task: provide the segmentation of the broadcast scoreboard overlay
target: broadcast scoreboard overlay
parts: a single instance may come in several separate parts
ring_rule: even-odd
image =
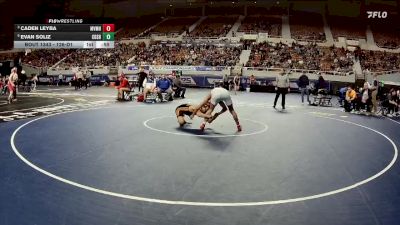
[[[82,19],[47,19],[43,24],[25,24],[19,23],[14,25],[14,48],[29,48],[33,49],[38,48],[45,48],[49,49],[54,48],[94,49],[103,48],[114,48],[114,37],[115,25],[112,23],[91,23]]]

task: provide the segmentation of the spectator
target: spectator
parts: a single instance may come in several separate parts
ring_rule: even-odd
[[[92,86],[91,79],[93,72],[94,71],[91,71],[87,70],[85,74],[85,78],[86,82],[85,81],[86,88],[87,90],[87,86],[91,87]]]
[[[0,95],[4,94],[3,93],[3,90],[6,85],[4,79],[1,75],[0,73]]]
[[[398,113],[399,103],[399,97],[397,92],[393,87],[388,94],[389,105],[389,109],[388,116],[391,117],[395,115],[395,113]]]
[[[77,75],[77,71],[75,74],[74,72],[74,75],[71,81],[70,80],[71,86],[72,84],[75,88],[75,90],[79,89],[79,84]]]
[[[298,84],[301,92],[301,100],[303,104],[304,102],[304,94],[308,95],[307,96],[307,101],[310,105],[311,103],[309,97],[309,86],[310,84],[309,79],[307,75],[303,73],[299,78]]]
[[[58,79],[57,86],[61,85],[63,81],[63,75],[60,73],[58,77]]]
[[[176,89],[175,88],[175,93],[174,97],[178,97],[185,98],[185,95],[184,97],[186,90],[186,88],[182,86],[182,82],[179,75],[173,80],[173,84]]]
[[[7,83],[8,85],[8,78],[4,77],[1,77],[0,75],[0,95],[5,95],[7,92],[8,88]]]
[[[121,74],[120,77],[120,82],[119,86],[116,87],[116,88],[118,91],[117,100],[121,100],[125,99],[123,97],[123,92],[126,91],[130,91],[129,82],[127,78],[126,78],[124,74]]]
[[[84,85],[85,87],[85,91],[88,87],[89,82],[90,84],[89,74],[87,70],[86,69],[83,73],[82,87]]]
[[[8,103],[11,104],[13,100],[14,101],[17,101],[16,90],[18,79],[17,69],[15,66],[11,71],[11,73],[8,80],[8,85],[7,83],[9,94],[10,92],[8,99]]]
[[[147,95],[149,92],[152,93],[155,91],[156,85],[156,81],[153,75],[154,74],[150,74],[144,79],[143,84],[143,92],[144,100],[146,100],[147,96]]]
[[[236,74],[233,80],[235,94],[236,96],[236,92],[240,90],[241,80],[241,79],[239,74]]]
[[[254,75],[255,74],[252,74],[249,79],[250,85],[255,85],[256,83],[256,79]]]
[[[222,81],[223,83],[223,87],[228,90],[229,90],[229,78],[228,74],[225,74],[223,77]]]
[[[24,70],[21,71],[20,79],[20,83],[21,83],[23,87],[25,87],[27,78],[27,76]]]
[[[159,79],[156,83],[157,92],[161,100],[162,98],[161,94],[163,93],[167,93],[166,100],[167,98],[170,102],[172,99],[172,87],[171,83],[169,79],[167,79],[165,75],[162,75],[161,79]]]
[[[318,93],[322,90],[326,90],[327,89],[327,85],[325,80],[322,75],[319,75],[318,81],[316,87],[317,85]]]
[[[144,88],[143,87],[143,83],[147,77],[147,72],[146,74],[142,68],[138,75],[138,89],[139,93],[142,88],[142,92]]]
[[[378,104],[377,102],[378,90],[378,86],[379,84],[376,78],[376,76],[374,76],[374,81],[373,79],[372,85],[370,89],[371,89],[371,97],[372,109],[372,113],[375,114],[377,113]]]
[[[47,86],[53,86],[54,81],[54,77],[53,76],[49,76],[49,85]]]
[[[360,107],[363,109],[367,108],[366,109],[368,113],[372,110],[370,109],[371,103],[371,93],[370,86],[368,82],[365,82],[363,87],[361,91],[360,92],[361,96]]]
[[[32,75],[32,91],[36,91],[37,84],[38,80],[38,78],[36,74],[32,74],[31,77]]]
[[[83,77],[83,72],[79,69],[77,73],[76,74],[76,81],[77,89],[81,89],[82,87],[84,76]]]
[[[5,95],[7,92],[9,88],[8,87],[8,81],[9,77],[8,76],[4,76],[6,77],[1,78],[2,82],[2,86],[3,85],[1,90],[0,93],[1,95]]]
[[[355,106],[357,98],[357,95],[355,91],[354,90],[352,85],[349,85],[347,90],[346,93],[346,100],[344,106],[346,112],[350,112],[351,110],[356,108]]]
[[[346,93],[348,89],[347,85],[346,87],[343,87],[339,89],[339,103],[342,108],[344,103],[344,102],[346,99]]]

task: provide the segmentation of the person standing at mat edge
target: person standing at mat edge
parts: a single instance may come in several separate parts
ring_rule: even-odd
[[[301,93],[301,100],[303,104],[304,102],[304,96],[306,93],[307,97],[307,101],[310,105],[311,103],[309,99],[309,86],[310,84],[308,76],[304,73],[299,77],[298,84],[298,85],[300,89]]]
[[[17,72],[17,68],[15,66],[11,71],[11,73],[8,79],[8,83],[7,84],[9,91],[8,103],[11,104],[13,100],[14,101],[17,101],[16,95],[17,89],[18,76]]]
[[[207,122],[211,123],[214,120],[220,115],[227,111],[228,108],[237,126],[237,131],[240,132],[242,131],[241,125],[240,125],[237,113],[235,112],[229,91],[226,89],[221,87],[217,87],[212,90],[197,107],[195,107],[193,112],[191,116],[189,117],[192,119],[200,109],[210,102],[210,107],[206,113],[205,114],[210,116],[218,103],[222,108],[223,109],[219,112],[214,114],[212,118],[208,120],[206,120],[201,124],[200,129],[204,131],[206,123]]]
[[[276,104],[281,93],[282,95],[282,99],[281,103],[282,107],[282,110],[285,110],[285,97],[288,92],[290,92],[289,82],[289,78],[287,73],[282,69],[279,74],[276,78],[276,86],[275,88],[276,92],[276,96],[274,102],[273,108],[276,109]]]

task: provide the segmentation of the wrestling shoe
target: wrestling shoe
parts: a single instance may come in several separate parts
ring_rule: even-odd
[[[202,123],[200,127],[200,130],[203,131],[204,131],[205,127],[205,123]]]
[[[218,117],[218,114],[216,113],[209,119],[207,119],[209,120],[206,122],[211,123]]]
[[[241,132],[242,130],[241,125],[237,125],[237,132]]]

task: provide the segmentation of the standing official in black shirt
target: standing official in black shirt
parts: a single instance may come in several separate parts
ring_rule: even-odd
[[[307,97],[307,100],[309,104],[311,103],[309,99],[309,86],[310,84],[309,79],[307,75],[304,74],[299,77],[298,84],[301,94],[301,100],[303,104],[304,102],[304,96],[306,93]]]

